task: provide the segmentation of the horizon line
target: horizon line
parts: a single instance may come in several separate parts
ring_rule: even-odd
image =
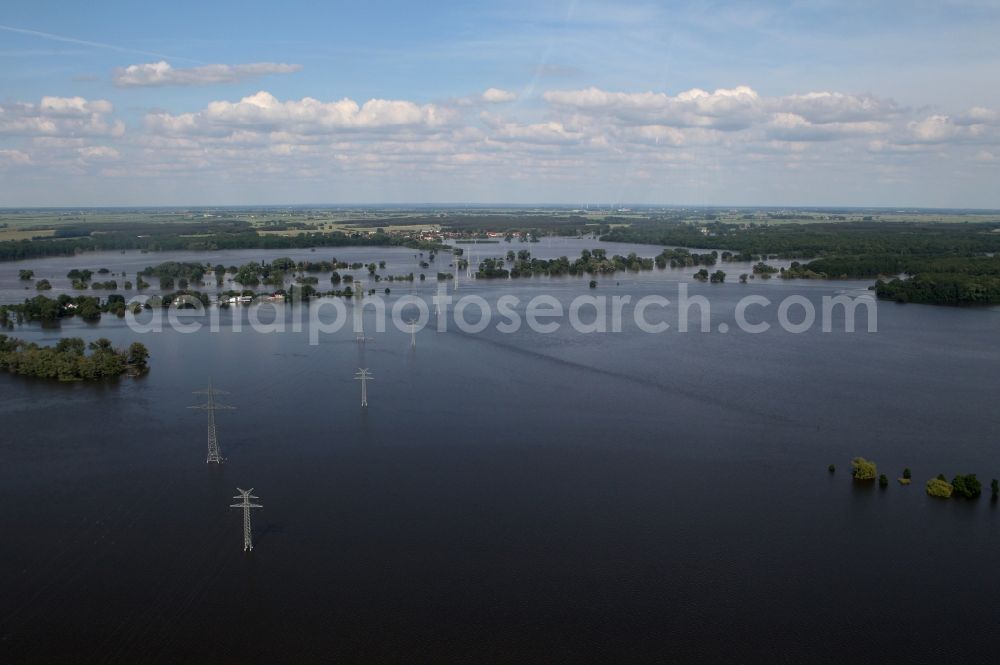
[[[569,210],[608,209],[619,211],[626,209],[713,209],[758,210],[781,209],[820,211],[843,210],[858,210],[912,212],[917,211],[956,211],[972,213],[1000,214],[1000,208],[897,205],[829,205],[820,204],[802,205],[780,204],[717,204],[598,202],[580,204],[553,202],[514,203],[492,202],[481,203],[469,202],[410,202],[394,203],[362,202],[332,203],[304,202],[300,203],[214,204],[178,204],[36,205],[0,205],[0,212],[60,210],[138,210],[161,209],[190,210],[215,209],[317,208],[455,208],[503,208],[514,209],[537,208],[553,208]]]

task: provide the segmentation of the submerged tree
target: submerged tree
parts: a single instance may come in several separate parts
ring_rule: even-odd
[[[968,474],[964,475],[956,475],[953,479],[951,484],[955,493],[968,499],[977,498],[981,495],[982,490],[981,483],[976,477],[976,474]]]
[[[126,352],[126,362],[130,365],[138,368],[145,369],[150,354],[147,348],[141,342],[133,342],[128,348]]]
[[[877,466],[875,462],[866,459],[862,457],[856,457],[851,460],[852,470],[852,477],[856,480],[874,480],[877,476]]]
[[[81,338],[63,338],[55,346],[45,347],[0,335],[0,367],[16,374],[56,379],[61,381],[96,380],[118,376],[126,370],[127,354],[113,348],[110,341],[102,338],[86,346]]]
[[[953,492],[953,488],[951,484],[939,477],[927,481],[926,486],[927,494],[934,497],[943,498],[950,498]]]

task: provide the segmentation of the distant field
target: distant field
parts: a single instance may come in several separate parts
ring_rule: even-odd
[[[407,209],[398,207],[342,208],[272,208],[112,209],[46,210],[40,209],[0,210],[0,242],[52,236],[56,229],[69,226],[98,228],[134,224],[205,226],[236,222],[247,224],[262,235],[295,237],[304,233],[383,229],[389,232],[421,232],[447,230],[477,231],[537,228],[545,234],[567,225],[601,225],[612,228],[639,226],[653,222],[711,223],[773,225],[876,221],[956,224],[1000,221],[1000,211],[859,209],[733,208],[687,208],[591,209],[530,207],[452,207]]]
[[[866,221],[905,222],[918,221],[928,223],[969,223],[992,222],[1000,221],[1000,213],[963,214],[911,213],[884,213],[873,215],[865,215],[859,214],[840,216],[806,215],[797,216],[793,218],[769,219],[764,217],[747,220],[737,216],[720,216],[719,220],[728,223],[735,223],[752,221],[758,223],[765,222],[769,224],[855,222]]]
[[[0,228],[0,242],[7,241],[12,241],[29,239],[39,237],[49,237],[54,234],[54,230],[50,228],[11,228]]]

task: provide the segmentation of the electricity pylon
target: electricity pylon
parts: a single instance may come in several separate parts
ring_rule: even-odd
[[[417,319],[410,319],[406,321],[410,325],[411,339],[411,348],[415,348],[416,344],[416,325]]]
[[[222,460],[216,433],[215,414],[215,410],[234,410],[237,408],[232,406],[216,403],[214,397],[218,394],[230,394],[225,391],[214,390],[210,378],[208,390],[194,391],[194,394],[203,394],[207,395],[208,400],[206,404],[187,407],[191,409],[204,410],[208,411],[208,432],[207,455],[206,463],[212,463],[221,464]]]
[[[363,308],[359,317],[358,316],[358,321],[360,330],[356,335],[356,340],[359,345],[360,346],[365,344],[369,341],[373,341],[373,338],[368,337],[365,335],[364,324],[364,314]]]
[[[250,499],[258,499],[259,497],[252,495],[253,488],[246,490],[237,487],[239,494],[232,498],[242,500],[237,504],[231,504],[230,508],[243,508],[244,538],[244,551],[252,551],[253,547],[250,513],[250,509],[255,508],[262,508],[262,504],[251,503]]]
[[[367,381],[374,380],[368,369],[360,368],[359,369],[354,378],[361,381],[362,390],[361,391],[361,407],[368,407],[367,396]]]

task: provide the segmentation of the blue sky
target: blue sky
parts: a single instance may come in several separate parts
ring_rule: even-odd
[[[0,205],[165,205],[378,202],[603,202],[787,205],[910,205],[952,207],[1000,207],[1000,39],[1000,5],[986,2],[702,2],[312,3],[28,3],[0,8]]]

